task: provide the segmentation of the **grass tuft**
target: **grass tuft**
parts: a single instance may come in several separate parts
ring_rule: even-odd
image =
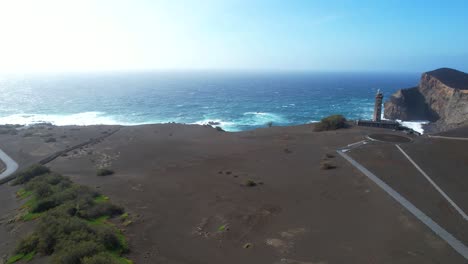
[[[257,183],[253,180],[249,179],[245,182],[245,186],[249,187],[253,187],[257,185]]]
[[[102,169],[98,169],[96,174],[98,175],[96,176],[104,176],[113,175],[114,173],[114,171],[110,169],[104,168],[100,168]]]
[[[336,166],[332,164],[328,161],[322,161],[320,165],[320,167],[322,170],[326,170],[335,169],[336,167]]]

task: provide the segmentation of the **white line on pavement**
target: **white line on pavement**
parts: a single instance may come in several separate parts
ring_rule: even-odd
[[[0,179],[7,177],[13,173],[18,169],[18,164],[12,159],[4,152],[0,149],[0,158],[3,162],[5,164],[6,168],[4,172],[0,174]]]
[[[446,200],[450,203],[465,220],[468,220],[468,217],[462,209],[444,192],[427,174],[416,164],[402,148],[398,145],[396,145],[396,146],[403,154],[415,167],[429,182]]]
[[[375,175],[360,164],[354,160],[349,156],[340,150],[336,152],[349,162],[360,171],[387,193],[404,207],[417,218],[428,227],[441,238],[445,241],[456,251],[460,254],[466,259],[468,259],[468,248],[464,244],[435,222],[405,198],[381,180]]]

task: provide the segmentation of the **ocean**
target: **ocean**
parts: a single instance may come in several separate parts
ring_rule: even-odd
[[[386,99],[398,89],[412,87],[418,83],[421,74],[413,73],[294,73],[223,72],[198,72],[139,72],[89,73],[26,75],[0,75],[0,124],[29,124],[48,122],[57,125],[79,125],[112,124],[131,125],[174,122],[192,124],[206,124],[214,121],[227,131],[241,131],[264,127],[269,122],[279,126],[303,124],[317,121],[326,116],[333,114],[341,114],[350,119],[369,119],[372,115],[374,99],[377,89],[381,89]]]

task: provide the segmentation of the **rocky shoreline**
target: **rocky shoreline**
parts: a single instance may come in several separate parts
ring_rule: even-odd
[[[419,85],[415,87],[399,90],[391,96],[384,106],[384,117],[391,120],[399,119],[404,121],[419,120],[426,120],[431,122],[423,128],[429,132],[440,132],[464,126],[468,124],[468,74],[452,69],[446,68],[442,68],[434,71],[423,73]]]

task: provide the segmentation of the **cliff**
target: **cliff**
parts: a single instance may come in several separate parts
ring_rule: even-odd
[[[456,70],[445,68],[433,71],[424,73],[421,78],[419,85],[416,87],[400,90],[391,96],[384,106],[384,117],[390,119],[400,119],[405,121],[414,120],[427,120],[432,122],[430,128],[434,131],[441,131],[457,127],[468,124],[468,74]]]

